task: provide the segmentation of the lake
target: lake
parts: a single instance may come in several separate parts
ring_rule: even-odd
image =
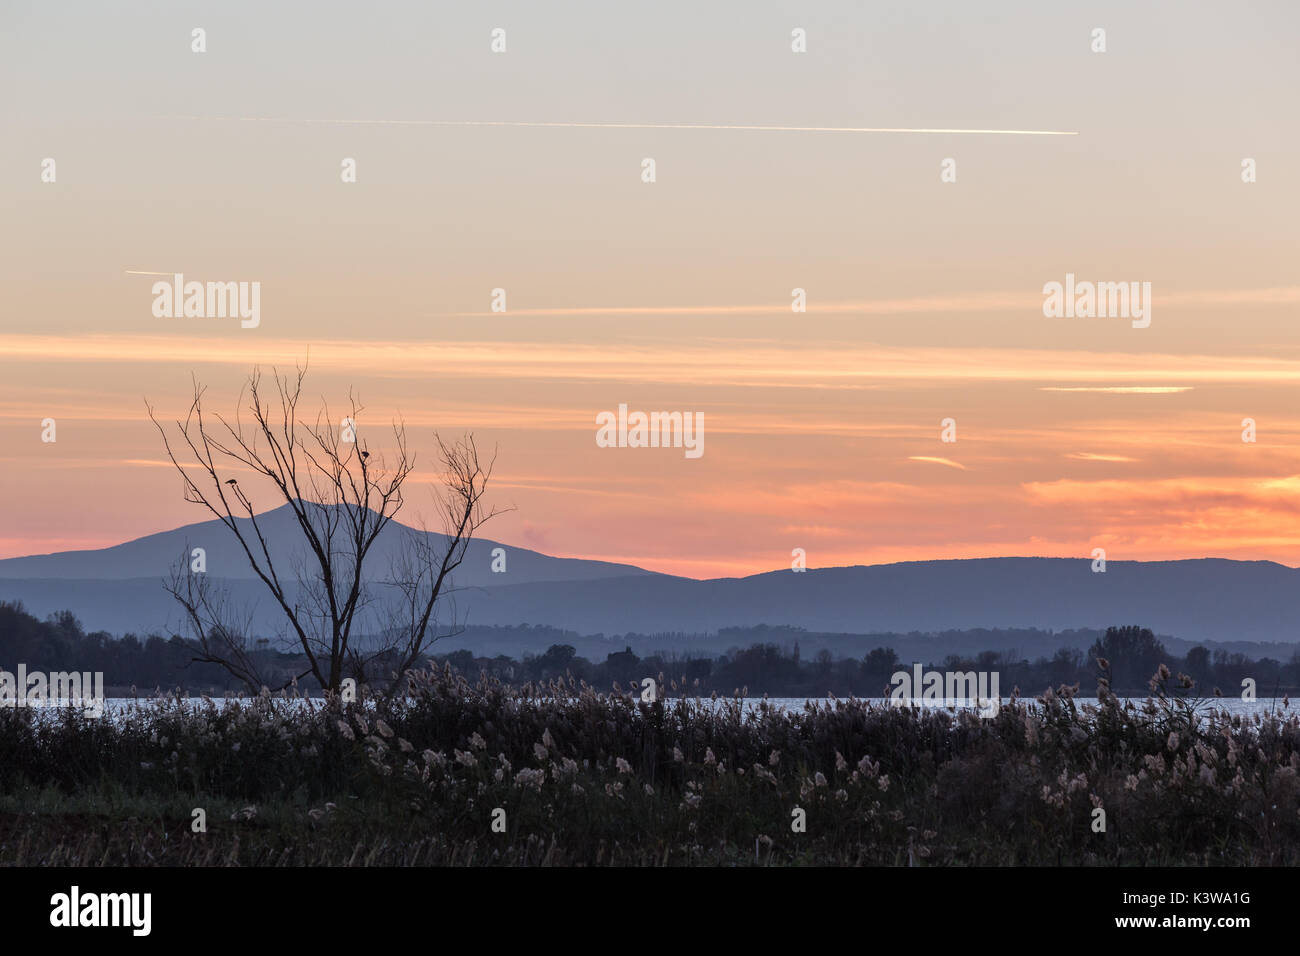
[[[1262,698],[1252,701],[1224,697],[1203,699],[1201,703],[1201,710],[1212,708],[1225,709],[1231,714],[1250,716],[1276,712],[1288,716],[1297,714],[1297,702],[1284,706],[1285,698]],[[799,712],[810,706],[833,707],[852,698],[766,698],[768,705],[787,712]],[[105,712],[110,715],[120,715],[152,703],[153,698],[105,698]],[[276,699],[279,703],[300,706],[321,702],[320,698]],[[234,701],[249,704],[254,698],[233,698],[212,698],[212,702],[219,707],[227,706]],[[745,712],[757,711],[764,698],[742,698]],[[719,707],[734,699],[719,697],[716,701],[709,698],[700,698],[700,704]],[[1126,703],[1140,709],[1145,704],[1146,698],[1120,698]],[[890,704],[888,698],[858,698],[879,707]],[[185,706],[199,707],[204,699],[200,697],[183,698]],[[1098,699],[1079,697],[1074,700],[1081,706],[1087,704],[1098,706]],[[976,703],[967,701],[960,705],[960,709],[976,709]],[[677,704],[678,698],[664,698],[665,705]],[[47,711],[55,708],[40,708]]]

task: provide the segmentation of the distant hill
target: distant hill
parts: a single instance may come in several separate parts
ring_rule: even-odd
[[[792,572],[787,570],[745,577],[699,581],[672,577],[608,579],[597,584],[566,582],[498,586],[474,597],[472,621],[479,624],[541,623],[587,633],[710,631],[729,626],[794,625],[813,631],[840,633],[935,631],[987,628],[1089,629],[1133,622],[1186,641],[1295,643],[1300,637],[1300,571],[1273,562],[1206,559],[1159,562],[1108,561],[1106,573],[1093,573],[1087,559],[992,558],[898,563]]]
[[[225,578],[256,580],[248,561],[232,534],[216,518],[155,534],[103,549],[65,552],[0,560],[0,579],[30,579],[96,581],[123,581],[135,578],[160,578],[194,547],[205,548],[208,574]],[[507,552],[507,573],[514,582],[586,581],[617,576],[638,576],[652,573],[631,565],[553,557],[531,550],[505,546],[489,539],[473,540],[458,575],[459,586],[480,586],[498,583],[502,575],[491,573],[492,549],[503,546]],[[288,546],[302,540],[297,521],[289,504],[257,516],[278,567],[284,567],[297,550]],[[377,573],[385,574],[400,550],[403,535],[424,533],[395,521],[380,535],[368,560]],[[240,528],[254,544],[250,519],[237,519]],[[443,547],[447,539],[441,534],[429,533],[435,546]]]
[[[789,625],[825,633],[930,632],[979,628],[1087,629],[1134,623],[1181,641],[1296,643],[1300,635],[1300,571],[1273,562],[1208,559],[1155,562],[1109,561],[1105,573],[1092,573],[1089,559],[1011,558],[929,561],[768,573],[741,578],[698,580],[657,574],[629,565],[553,557],[487,540],[475,541],[456,580],[458,616],[475,625],[545,625],[591,635],[713,631],[732,626]],[[19,599],[36,615],[71,609],[89,630],[160,632],[178,619],[173,603],[160,584],[168,568],[193,546],[207,549],[208,573],[226,580],[236,600],[254,609],[253,620],[268,635],[278,628],[273,606],[225,529],[211,520],[104,549],[0,560],[0,599]],[[285,557],[296,534],[287,506],[261,517],[275,553]],[[379,542],[375,572],[386,575],[402,534],[419,533],[396,526]],[[491,572],[491,551],[505,548],[507,573]]]

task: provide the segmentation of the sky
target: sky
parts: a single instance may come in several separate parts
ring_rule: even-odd
[[[498,453],[489,501],[512,509],[483,528],[484,537],[554,555],[614,560],[703,579],[786,568],[801,547],[810,567],[1011,555],[1150,560],[1216,556],[1300,564],[1300,274],[1300,130],[1294,122],[1300,9],[1293,3],[857,3],[374,3],[8,3],[0,19],[0,557],[106,546],[208,517],[184,500],[145,405],[167,420],[183,415],[196,377],[214,409],[232,412],[249,371],[309,362],[307,393],[337,409],[352,389],[366,406],[359,427],[375,449],[392,419],[404,419],[419,465],[403,521],[431,515],[435,436],[467,432]],[[151,273],[260,284],[260,320],[155,317]],[[1070,273],[1080,280],[1151,283],[1151,325],[1138,329],[1125,317],[1046,317],[1043,287]],[[597,446],[596,415],[619,408],[702,413],[705,451]],[[793,289],[805,289],[807,311],[791,311]],[[342,182],[343,159],[356,160],[356,182]],[[493,289],[506,290],[506,312],[492,312]]]

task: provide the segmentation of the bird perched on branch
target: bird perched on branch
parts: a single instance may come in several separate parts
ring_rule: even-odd
[[[235,485],[237,484],[237,480],[232,478],[233,479],[228,479],[225,483],[228,485]]]

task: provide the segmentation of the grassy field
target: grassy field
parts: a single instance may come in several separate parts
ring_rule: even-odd
[[[1147,707],[1127,707],[1101,687],[1101,706],[1080,705],[1071,687],[1003,707],[995,717],[838,700],[790,713],[769,706],[747,713],[737,702],[688,699],[650,704],[565,681],[516,689],[486,678],[474,685],[444,669],[412,675],[406,696],[389,706],[300,702],[269,696],[221,707],[159,699],[113,719],[91,720],[76,712],[0,712],[0,864],[187,865],[1280,865],[1300,862],[1300,722],[1293,716],[1232,717],[1203,702],[1169,696],[1159,676]]]

